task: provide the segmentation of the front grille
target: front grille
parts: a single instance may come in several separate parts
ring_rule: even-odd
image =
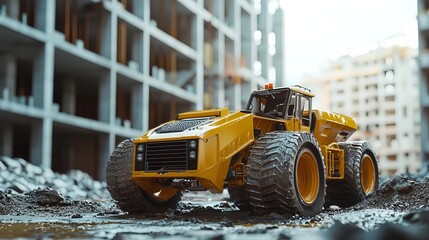
[[[187,170],[187,141],[172,141],[168,142],[151,142],[147,143],[146,148],[146,159],[145,170],[150,171],[182,171]]]
[[[199,118],[197,119],[185,119],[178,121],[168,123],[162,126],[155,130],[156,133],[164,133],[181,132],[185,130],[199,125],[211,119],[212,118]]]

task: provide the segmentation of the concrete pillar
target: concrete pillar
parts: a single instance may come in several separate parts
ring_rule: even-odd
[[[144,51],[143,47],[144,45],[143,41],[144,37],[143,38],[143,33],[139,32],[130,36],[133,39],[131,49],[132,47],[132,60],[137,62],[139,67],[138,66],[138,70],[142,72],[143,70],[144,55],[143,57]]]
[[[38,166],[49,168],[51,168],[52,162],[51,163],[52,153],[52,129],[53,125],[52,123],[52,119],[48,118],[40,121],[36,121],[31,124],[30,149],[30,162]]]
[[[30,151],[30,162],[41,167],[51,168],[52,162],[52,136],[53,126],[52,115],[53,93],[54,63],[54,46],[52,42],[48,41],[36,53],[33,59],[33,86],[34,106],[44,109],[45,115],[42,121],[37,121],[32,124],[31,128]],[[55,25],[55,0],[45,0],[46,12],[44,23],[45,23],[46,34],[48,35],[48,39],[52,39],[50,37],[53,33]]]
[[[40,166],[42,162],[43,140],[43,120],[39,121],[36,121],[31,124],[30,137],[30,162],[36,165]]]
[[[142,85],[138,85],[140,86],[131,89],[131,119],[132,127],[138,129],[142,129],[143,127],[143,110],[142,112],[143,104],[143,92],[144,90]]]
[[[51,168],[52,142],[52,119],[53,87],[54,57],[54,48],[53,44],[48,42],[39,50],[34,59],[33,66],[33,87],[34,103],[36,107],[44,109],[46,115],[42,122],[43,123],[38,122],[32,126],[31,146],[30,161],[34,164],[44,167]]]
[[[46,16],[48,10],[46,6],[47,4],[47,0],[37,0],[39,1],[35,1],[35,18],[36,16],[35,23],[35,27],[40,30],[44,31],[46,30],[47,22],[46,23],[47,19],[45,16]]]
[[[4,55],[0,56],[0,97],[4,98],[8,98],[8,100],[12,100],[15,96],[16,90],[16,74],[17,72],[16,59],[14,56],[10,55]],[[5,88],[8,93],[9,97],[4,95]]]
[[[147,23],[149,23],[150,19],[150,1],[152,0],[141,0],[142,3],[143,1],[143,8],[144,14],[143,12],[144,21]]]
[[[142,113],[144,118],[143,119],[143,131],[145,131],[149,130],[149,111],[150,105],[149,107],[150,101],[150,97],[149,95],[150,89],[149,85],[145,83],[144,85],[143,83],[143,98]]]
[[[193,25],[193,31],[192,31],[194,36],[193,40],[196,45],[196,49],[198,54],[197,56],[196,69],[196,89],[197,99],[195,103],[196,109],[203,109],[204,97],[204,65],[203,61],[204,55],[204,21],[200,13],[197,13],[196,18]],[[202,7],[201,1],[199,5],[199,7]]]
[[[112,31],[115,31],[114,35],[113,35],[116,40],[116,38],[116,14],[114,14],[115,17],[110,17],[108,13],[103,13],[101,16],[101,32],[102,38],[100,50],[100,54],[104,56],[110,58],[108,57],[113,58],[112,45],[112,39],[113,41],[112,35]],[[115,20],[115,23],[111,22]],[[114,20],[112,19],[115,18]],[[116,56],[116,51],[115,53]],[[116,50],[116,46],[115,49]]]
[[[116,64],[117,54],[116,49],[117,41],[116,37],[117,33],[117,21],[118,21],[116,8],[114,9],[105,24],[105,31],[102,36],[105,40],[103,43],[103,48],[105,52],[101,54],[110,57],[111,67],[110,72],[103,76],[102,82],[100,85],[100,93],[99,98],[105,100],[99,102],[100,106],[100,110],[103,109],[100,113],[101,120],[110,123],[111,129],[108,134],[100,134],[98,138],[99,153],[98,166],[98,179],[105,180],[105,173],[108,159],[115,146],[115,135],[113,131],[116,115],[116,91],[117,81]],[[112,0],[115,5],[118,0]]]
[[[149,97],[150,88],[146,81],[143,82],[142,90],[142,94],[143,102],[141,107],[142,111],[143,120],[142,121],[142,127],[143,131],[147,131],[149,128],[149,109],[150,95]],[[143,51],[143,74],[145,78],[149,77],[150,61],[150,51],[148,51],[149,48],[150,50],[150,36],[148,32],[144,30],[143,35],[143,48],[147,51]],[[150,20],[150,2],[149,0],[145,0],[144,2],[145,6],[145,11],[144,15],[145,21],[149,22]]]
[[[98,113],[98,120],[105,122],[110,122],[110,115],[111,109],[113,112],[113,106],[111,106],[111,104],[110,100],[112,96],[110,91],[111,87],[110,74],[103,74],[100,79],[98,100],[99,104]]]
[[[0,125],[0,156],[8,156],[13,157],[13,126],[10,124],[5,123],[5,124]]]
[[[62,80],[63,85],[62,86],[62,101],[61,103],[62,111],[73,115],[75,114],[76,106],[76,84],[74,79],[70,77],[67,77]]]
[[[225,104],[225,37],[223,32],[219,31],[218,41],[218,59],[219,63],[218,64],[219,80],[217,86],[218,89],[217,94],[218,94],[217,98],[218,102],[217,105],[222,108],[222,107],[226,107]],[[218,13],[223,16],[223,8],[219,8],[220,12]]]

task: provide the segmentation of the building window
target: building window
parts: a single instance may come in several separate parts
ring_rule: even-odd
[[[390,94],[394,94],[395,90],[395,85],[393,84],[388,84],[386,85],[385,86],[385,94],[392,95]]]
[[[392,65],[393,63],[393,59],[391,57],[387,57],[385,60],[385,64],[388,65]]]
[[[388,109],[390,110],[386,110],[386,112],[385,112],[387,116],[395,116],[396,112],[394,109]]]
[[[394,78],[394,70],[388,70],[386,71],[385,72],[385,78],[388,80],[393,80]]]
[[[395,100],[395,96],[393,95],[389,96],[386,96],[385,99],[386,102],[394,102]]]

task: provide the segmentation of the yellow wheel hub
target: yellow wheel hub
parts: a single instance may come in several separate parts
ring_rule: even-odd
[[[298,193],[300,198],[305,204],[309,205],[313,203],[316,199],[319,191],[319,171],[317,161],[315,157],[312,152],[306,149],[307,150],[302,151],[298,157],[297,161],[296,172],[296,184],[298,189]]]
[[[375,175],[375,167],[372,158],[367,154],[365,154],[362,159],[361,163],[360,176],[362,188],[366,196],[374,190],[376,176]]]
[[[152,193],[148,192],[147,193],[152,199],[158,202],[163,202],[167,201],[173,197],[176,194],[177,190],[171,187],[163,187],[157,192]]]
[[[174,188],[170,186],[163,186],[160,184],[147,179],[133,179],[146,194],[155,201],[158,202],[163,202],[167,201],[173,197],[177,192],[178,191]]]

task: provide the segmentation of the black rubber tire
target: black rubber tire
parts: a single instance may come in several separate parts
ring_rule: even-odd
[[[257,140],[252,148],[251,153],[248,159],[245,183],[251,207],[256,213],[266,214],[271,212],[297,214],[304,216],[312,216],[318,214],[322,209],[324,203],[326,182],[324,161],[318,143],[311,133],[303,132],[271,132]],[[319,187],[317,196],[312,204],[305,204],[301,199],[298,193],[296,181],[296,164],[299,154],[306,149],[310,150],[317,161],[319,177]]]
[[[130,138],[120,143],[112,153],[107,163],[106,178],[107,188],[112,198],[114,199],[121,210],[131,213],[158,212],[164,212],[169,209],[175,209],[181,197],[181,192],[178,192],[177,194],[167,201],[163,202],[156,201],[150,197],[137,185],[131,180],[133,162],[133,142]]]
[[[364,141],[357,141],[353,142],[345,142],[339,143],[339,147],[344,150],[345,167],[344,180],[331,180],[327,181],[327,193],[326,208],[330,205],[336,205],[343,208],[345,207],[349,207],[359,202],[366,200],[367,196],[364,192],[362,187],[360,175],[361,166],[361,162],[365,154],[368,154],[372,160],[375,168],[375,183],[373,192],[377,190],[379,186],[379,176],[378,161],[370,144]]]
[[[250,205],[249,200],[245,186],[244,185],[242,186],[230,186],[228,187],[228,191],[230,196],[230,200],[241,210],[248,210],[250,209]]]

